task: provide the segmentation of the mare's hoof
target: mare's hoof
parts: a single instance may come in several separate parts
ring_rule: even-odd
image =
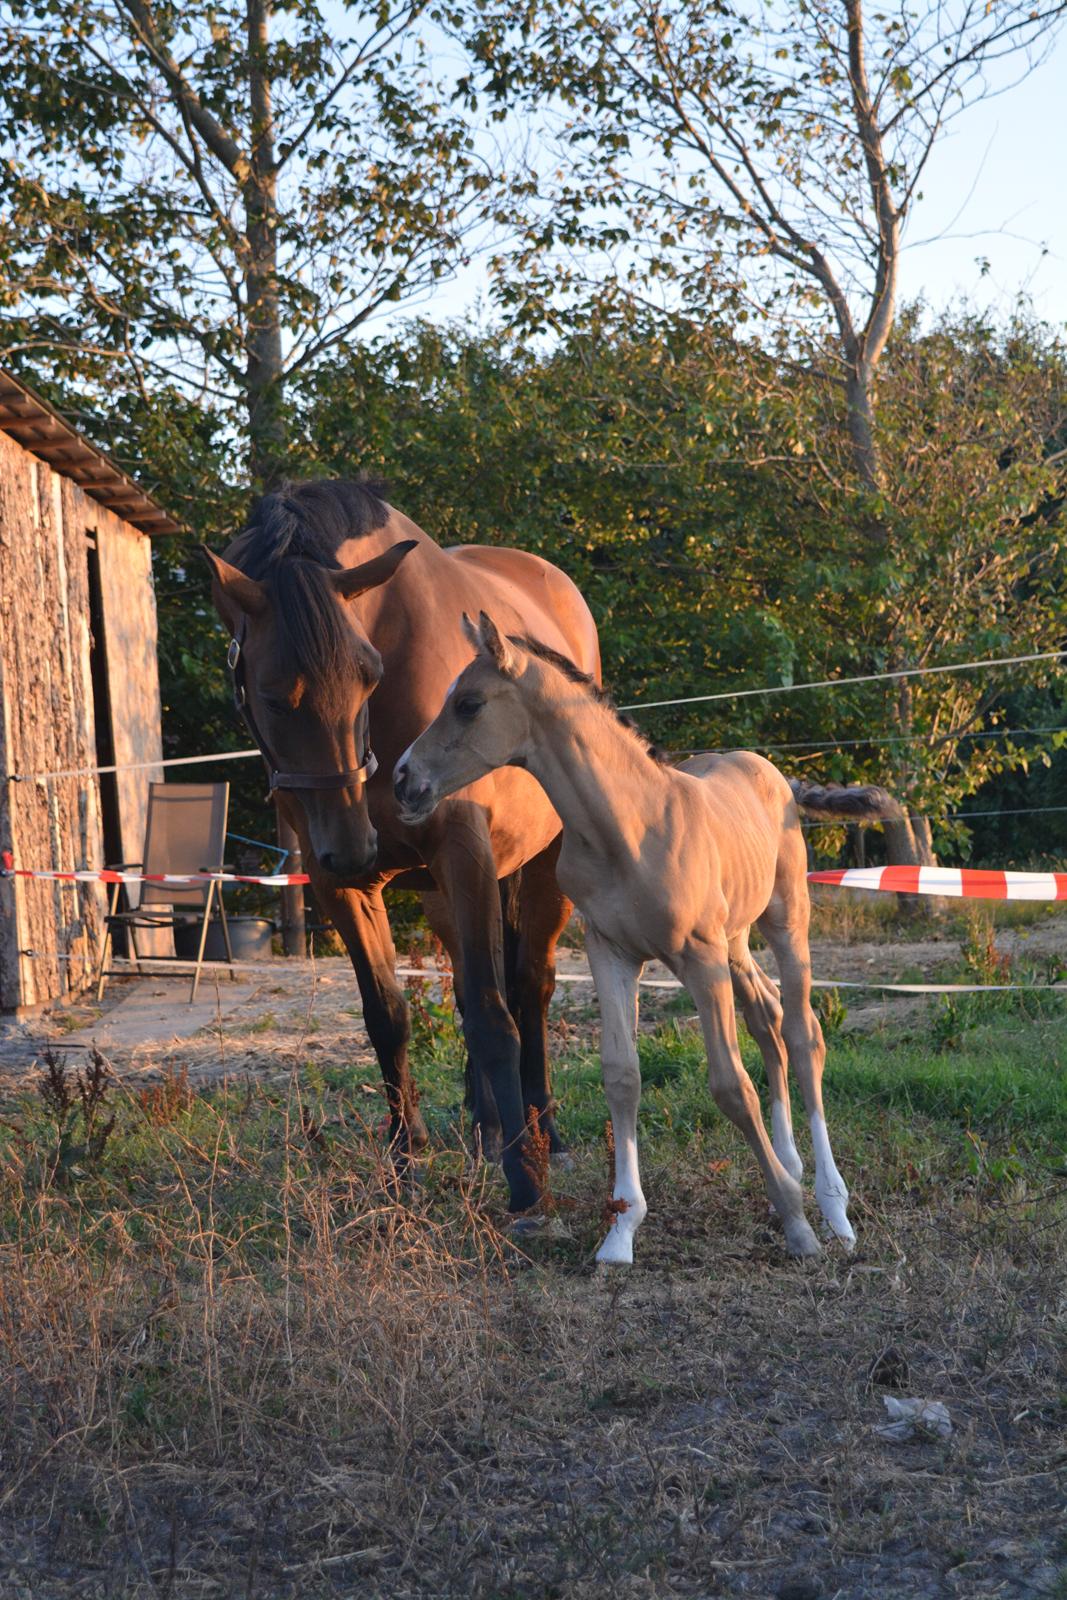
[[[475,1157],[488,1165],[500,1165],[503,1157],[503,1139],[500,1129],[485,1129],[476,1125],[473,1136],[473,1145]]]
[[[543,1215],[518,1215],[510,1220],[507,1230],[511,1237],[518,1240],[533,1238],[543,1232],[547,1223],[547,1218]]]
[[[550,1216],[537,1215],[516,1218],[509,1228],[509,1235],[517,1242],[557,1243],[570,1242],[574,1235],[558,1215]]]

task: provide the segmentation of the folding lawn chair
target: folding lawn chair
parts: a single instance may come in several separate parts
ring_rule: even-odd
[[[110,870],[139,870],[145,873],[187,874],[223,870],[229,788],[228,782],[209,784],[154,783],[150,785],[143,862],[119,864]],[[113,886],[97,976],[97,1000],[102,997],[106,977],[115,974],[106,967],[114,927],[126,929],[134,970],[140,970],[141,962],[173,958],[144,956],[136,951],[136,928],[175,928],[178,908],[199,913],[199,937],[189,1002],[196,999],[209,923],[214,908],[218,910],[228,962],[234,961],[220,883],[214,881],[189,885],[142,883],[140,903],[132,910],[118,911],[121,883]]]

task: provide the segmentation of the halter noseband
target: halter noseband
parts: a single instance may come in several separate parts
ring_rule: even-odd
[[[364,745],[364,758],[361,767],[325,774],[314,774],[280,771],[257,725],[247,698],[242,648],[246,629],[246,618],[242,616],[238,631],[231,640],[227,654],[227,664],[232,675],[235,708],[244,721],[266,764],[269,777],[269,796],[277,790],[335,790],[367,782],[377,770],[378,763],[367,741]],[[360,714],[365,730],[369,715],[366,702]]]

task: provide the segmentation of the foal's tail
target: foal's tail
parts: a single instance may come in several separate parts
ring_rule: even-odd
[[[878,786],[816,785],[797,778],[789,778],[789,782],[797,807],[806,812],[826,817],[856,820],[895,820],[904,816],[903,808],[886,790]]]

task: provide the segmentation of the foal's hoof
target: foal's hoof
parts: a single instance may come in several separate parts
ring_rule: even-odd
[[[562,1171],[573,1171],[576,1165],[575,1158],[569,1150],[561,1149],[551,1152],[550,1159],[552,1167]]]
[[[852,1250],[856,1243],[856,1236],[847,1214],[848,1193],[835,1190],[820,1191],[816,1189],[816,1196],[826,1226],[848,1251]]]
[[[606,1272],[619,1268],[630,1268],[633,1264],[633,1242],[632,1237],[609,1235],[597,1252],[595,1259],[598,1272],[602,1270]]]
[[[815,1234],[805,1219],[801,1218],[785,1224],[785,1241],[788,1254],[794,1258],[801,1259],[816,1257],[821,1253],[821,1247]]]

